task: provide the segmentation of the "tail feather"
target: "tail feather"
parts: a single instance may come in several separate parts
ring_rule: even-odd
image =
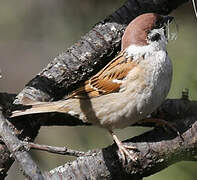
[[[68,108],[65,107],[65,105],[64,101],[57,101],[55,102],[41,102],[32,104],[31,107],[26,109],[13,111],[11,117],[24,116],[22,115],[35,114],[41,113],[54,112],[63,112],[65,113],[69,111]]]

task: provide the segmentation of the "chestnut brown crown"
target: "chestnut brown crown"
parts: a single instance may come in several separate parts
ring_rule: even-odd
[[[122,38],[122,50],[124,50],[131,45],[136,45],[141,46],[148,45],[148,35],[150,31],[154,29],[165,28],[168,23],[172,21],[173,17],[169,16],[163,16],[158,14],[152,13],[146,13],[137,17],[132,21],[130,23],[125,30],[124,34]]]

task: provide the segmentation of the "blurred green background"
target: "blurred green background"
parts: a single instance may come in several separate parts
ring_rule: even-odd
[[[31,79],[56,56],[65,50],[83,35],[90,30],[92,26],[107,15],[110,14],[125,2],[122,0],[74,0],[70,1],[66,0],[60,0],[56,1],[52,0],[21,0],[17,1],[11,0],[0,0],[0,68],[4,77],[0,81],[0,92],[18,93],[24,86]],[[197,37],[196,33],[197,27],[197,20],[194,15],[193,9],[190,3],[186,3],[171,14],[176,17],[176,22],[179,27],[177,41],[171,41],[168,47],[170,55],[172,59],[174,67],[174,73],[173,82],[169,97],[174,98],[180,98],[183,87],[190,88],[190,99],[197,99],[197,52],[196,47]],[[40,133],[35,142],[45,144],[57,146],[64,146],[75,149],[85,151],[96,148],[101,148],[107,146],[112,143],[112,139],[108,133],[104,130],[96,127],[45,127],[40,130]],[[145,178],[147,180],[165,180],[163,179],[173,180],[177,179],[182,180],[196,180],[197,172],[197,163],[193,162],[180,162],[152,176]],[[43,170],[49,170],[63,164],[68,161],[74,159],[65,156],[50,154],[36,151],[32,151],[31,154],[35,160]],[[129,137],[134,136],[148,130],[147,128],[127,128],[116,132],[121,139],[126,139]],[[11,169],[7,178],[9,180],[16,179],[14,180],[24,179],[16,163]]]

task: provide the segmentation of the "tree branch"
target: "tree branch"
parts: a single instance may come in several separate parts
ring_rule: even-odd
[[[55,178],[59,179],[63,178],[68,179],[70,176],[74,179],[87,179],[93,178],[96,179],[133,179],[139,179],[155,173],[163,169],[176,162],[184,160],[193,160],[195,155],[197,154],[197,111],[196,113],[197,105],[197,101],[188,101],[188,95],[184,92],[181,99],[168,99],[150,116],[153,118],[160,118],[173,123],[180,133],[184,140],[184,141],[173,131],[166,132],[161,128],[157,128],[149,132],[128,140],[126,142],[127,145],[135,146],[140,151],[137,152],[138,160],[134,165],[131,161],[127,166],[123,166],[117,155],[118,151],[116,144],[103,149],[89,152],[84,156],[77,159],[76,161],[70,162],[62,167],[52,170],[51,173],[50,178]],[[66,125],[67,120],[64,120]]]
[[[28,120],[17,122],[12,124],[7,121],[7,123],[5,122],[5,118],[4,118],[1,113],[0,129],[1,135],[3,139],[4,143],[3,144],[1,140],[0,143],[0,179],[4,179],[6,177],[7,173],[7,172],[14,161],[14,158],[18,159],[26,157],[26,155],[23,156],[22,153],[15,152],[13,153],[12,148],[16,148],[12,146],[18,146],[19,141],[16,137],[16,136],[21,139],[25,139],[29,141],[33,141],[36,136],[37,136],[39,128],[40,128],[40,124],[35,121],[33,122],[29,122]],[[12,94],[2,93],[0,93],[0,109],[3,108],[4,115],[6,113],[5,110],[9,111],[9,109],[12,105],[12,103],[16,95]],[[10,153],[17,154],[18,154],[19,157],[15,156],[13,157]],[[29,159],[28,154],[27,156]],[[9,123],[9,125],[6,124]],[[15,142],[16,144],[13,143]]]
[[[29,142],[23,141],[24,142],[20,142],[22,143],[24,148],[29,151],[31,149],[39,150],[44,151],[51,153],[59,154],[62,155],[66,155],[78,157],[86,155],[85,154],[85,153],[81,151],[78,151],[66,148],[67,147],[59,147],[44,145],[37,144]]]
[[[138,159],[136,163],[131,162],[123,167],[122,164],[119,160],[120,155],[117,157],[118,150],[115,144],[101,150],[97,150],[89,152],[89,155],[81,157],[74,161],[54,169],[50,172],[51,178],[68,179],[71,177],[75,180],[80,178],[80,180],[91,179],[105,180],[109,179],[120,180],[132,179],[139,180],[145,177],[153,174],[160,171],[174,163],[181,161],[188,160],[193,160],[195,155],[197,155],[197,111],[196,113],[197,102],[192,102],[185,100],[167,100],[155,113],[154,117],[162,116],[164,118],[168,120],[172,119],[178,130],[180,131],[184,141],[180,137],[176,135],[176,133],[164,131],[162,128],[157,128],[153,130],[136,137],[129,139],[124,142],[127,145],[137,147],[138,151],[136,152]]]
[[[35,163],[31,158],[29,154],[23,149],[23,145],[20,141],[15,135],[14,131],[14,127],[5,119],[1,111],[0,112],[0,135],[2,139],[5,143],[7,147],[21,167],[26,177],[30,178],[28,179],[39,180],[44,180],[44,176],[39,169]]]

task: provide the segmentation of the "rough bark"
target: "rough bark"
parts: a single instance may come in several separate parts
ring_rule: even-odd
[[[180,133],[181,137],[177,136],[176,132],[170,131],[166,131],[161,128],[157,128],[139,136],[126,140],[124,144],[137,147],[138,151],[133,152],[137,154],[138,158],[137,162],[131,162],[126,165],[122,165],[116,153],[119,153],[116,144],[100,150],[91,151],[85,156],[81,157],[74,161],[54,169],[50,173],[52,179],[69,179],[72,177],[73,180],[97,179],[98,180],[121,180],[132,179],[139,180],[147,176],[154,174],[171,165],[177,162],[186,160],[189,161],[196,159],[193,157],[197,155],[197,114],[196,110],[197,106],[197,102],[193,102],[182,99],[168,99],[151,117],[162,118],[174,123],[174,125]]]
[[[10,140],[8,132],[9,133],[11,138],[11,134],[15,135],[20,139],[29,141],[33,141],[36,136],[37,136],[39,128],[40,128],[40,124],[34,121],[35,122],[31,122],[27,120],[26,120],[19,122],[14,123],[16,122],[9,123],[9,126],[5,121],[4,116],[1,115],[0,137],[1,136],[2,136],[0,142],[0,179],[4,179],[5,178],[10,167],[13,163],[16,158],[10,154],[13,153],[10,149],[11,148],[15,145],[10,143],[14,143],[17,138],[13,139],[12,137]],[[2,109],[4,114],[9,113],[8,111],[12,110],[10,108],[16,95],[12,94],[2,93],[0,93],[0,110]],[[19,153],[19,156],[23,158],[24,157],[26,157]],[[5,140],[5,138],[9,138],[7,139]],[[4,141],[6,144],[5,146]],[[12,146],[9,148],[7,147]]]
[[[3,141],[4,142],[14,158],[18,163],[23,171],[24,175],[29,179],[40,180],[44,180],[44,177],[34,161],[32,159],[30,156],[23,147],[23,145],[19,139],[17,138],[16,133],[14,133],[16,130],[12,125],[3,115],[1,111],[0,112],[0,135]]]
[[[78,180],[89,179],[94,179],[103,180],[112,179],[116,180],[131,179],[139,180],[145,177],[153,174],[169,166],[174,163],[185,160],[196,160],[195,157],[197,153],[197,103],[196,101],[189,101],[185,95],[180,99],[168,99],[150,116],[153,118],[160,118],[170,122],[175,126],[182,136],[180,138],[175,132],[170,129],[167,131],[159,127],[153,130],[136,137],[127,140],[123,143],[137,147],[138,151],[133,152],[137,154],[138,158],[137,162],[130,162],[126,165],[122,165],[120,155],[116,145],[115,144],[101,150],[95,150],[87,152],[85,156],[81,157],[74,161],[67,163],[61,167],[56,168],[49,173],[44,174],[45,179],[70,179],[70,178]],[[41,122],[36,118],[30,117],[24,117],[24,119],[32,118],[31,122],[36,121]],[[81,125],[83,124],[79,121],[72,125]],[[19,152],[25,150],[22,148],[17,148]],[[50,121],[51,116],[49,114],[48,121]],[[65,125],[67,124],[66,118],[64,119]],[[55,114],[52,118],[56,118]],[[46,113],[45,118],[47,117]]]

